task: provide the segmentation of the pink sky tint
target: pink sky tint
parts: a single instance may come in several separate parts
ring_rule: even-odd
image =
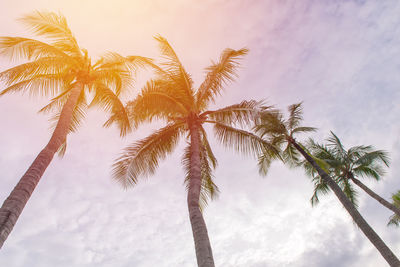
[[[321,129],[315,136],[321,141],[333,129],[348,147],[360,144],[371,144],[380,149],[387,149],[392,154],[392,167],[380,185],[371,181],[367,184],[387,198],[400,187],[398,176],[400,161],[399,95],[400,21],[399,17],[400,7],[398,1],[182,1],[86,1],[2,0],[0,4],[0,35],[29,36],[16,19],[34,10],[60,11],[64,14],[79,43],[94,57],[106,51],[116,51],[124,55],[140,55],[158,58],[158,51],[153,36],[159,34],[168,39],[197,85],[202,81],[205,68],[227,47],[235,49],[249,47],[250,53],[243,61],[238,80],[226,89],[225,94],[216,100],[219,107],[248,99],[265,99],[281,108],[298,101],[304,101],[305,124]],[[0,254],[0,266],[18,267],[89,266],[195,266],[194,248],[187,212],[185,191],[180,161],[183,143],[169,159],[162,163],[154,176],[140,182],[136,188],[125,191],[110,178],[110,165],[125,145],[145,136],[157,126],[145,127],[123,139],[119,138],[116,128],[106,129],[100,127],[107,118],[103,113],[92,110],[78,133],[70,135],[67,154],[63,160],[55,158],[36,190]],[[263,267],[268,266],[352,266],[385,266],[382,258],[354,225],[333,196],[325,197],[318,207],[311,209],[309,202],[312,192],[312,186],[301,170],[288,170],[279,163],[274,163],[267,178],[260,177],[254,160],[241,157],[221,147],[214,139],[210,138],[219,162],[215,180],[221,191],[219,199],[210,203],[204,213],[217,266]],[[31,98],[17,94],[0,97],[0,171],[0,200],[4,199],[50,136],[48,117],[35,113],[46,103],[46,99]],[[360,192],[360,211],[395,252],[400,252],[400,240],[397,229],[385,227],[389,213]],[[0,71],[11,64],[0,57]]]

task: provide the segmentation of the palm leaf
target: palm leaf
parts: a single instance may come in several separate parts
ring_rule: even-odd
[[[386,151],[380,150],[370,151],[372,152],[362,151],[365,152],[365,153],[356,158],[353,164],[353,165],[357,166],[358,165],[370,165],[382,163],[388,167],[390,163],[390,159],[389,155]],[[350,148],[349,150],[349,154],[353,154],[350,152]]]
[[[347,197],[353,204],[356,208],[358,207],[357,194],[357,192],[349,182],[349,180],[347,179],[343,179],[342,182],[342,189],[345,194]]]
[[[329,186],[325,183],[324,184],[323,180],[318,176],[314,178],[314,191],[312,196],[310,200],[312,206],[316,206],[319,202],[319,197],[321,194],[324,195],[328,194],[330,191],[330,190]]]
[[[317,128],[311,127],[297,127],[293,129],[292,132],[293,133],[299,133],[310,132],[314,132],[318,129]]]
[[[239,129],[214,121],[206,121],[214,124],[214,131],[218,140],[224,145],[246,155],[250,155],[257,158],[261,153],[267,150],[274,154],[278,154],[278,150],[272,145],[268,142],[257,136],[252,133]]]
[[[175,96],[169,89],[170,88],[160,81],[157,81],[152,80],[147,82],[145,86],[137,97],[126,105],[126,109],[130,120],[133,126],[136,127],[141,123],[147,121],[151,121],[155,118],[164,119],[168,121],[170,117],[179,117],[187,113],[187,109]],[[115,118],[109,118],[111,119],[108,124],[112,123]]]
[[[289,113],[289,117],[287,121],[287,128],[291,131],[298,127],[300,123],[303,119],[302,112],[302,102],[299,103],[290,105],[288,108]]]
[[[384,173],[384,170],[379,166],[368,166],[362,165],[353,169],[352,171],[356,176],[369,177],[373,178],[378,181],[380,180],[381,175],[385,174]]]
[[[0,96],[8,93],[19,92],[23,93],[28,92],[32,96],[39,95],[44,96],[51,95],[55,95],[59,93],[65,86],[65,80],[61,75],[57,74],[45,74],[43,75],[37,75],[33,78],[18,82],[6,88],[0,92]]]
[[[70,61],[69,56],[59,49],[53,46],[43,42],[36,40],[28,38],[18,37],[0,37],[0,54],[8,56],[10,60],[25,59],[32,60],[36,60],[43,57],[60,57]]]
[[[196,106],[198,110],[203,110],[209,103],[214,101],[216,96],[220,94],[223,88],[223,86],[232,81],[237,77],[236,71],[239,65],[238,60],[242,57],[248,53],[248,49],[244,48],[239,50],[225,49],[222,53],[220,57],[219,62],[213,64],[206,69],[207,73],[204,82],[200,86],[195,96],[196,100]]]
[[[193,93],[192,86],[193,82],[190,76],[185,70],[175,52],[171,46],[166,39],[159,35],[153,38],[158,42],[160,50],[162,55],[166,61],[161,64],[164,68],[168,74],[168,77],[172,77],[182,82],[182,89],[187,103],[191,105],[194,103]],[[158,73],[164,75],[165,72]]]
[[[249,100],[251,101],[242,101],[241,103],[229,106],[213,111],[207,111],[199,116],[207,116],[209,119],[220,122],[224,124],[231,125],[238,124],[243,127],[244,126],[249,125],[257,119],[259,115],[261,104],[262,106],[262,101]]]
[[[184,125],[183,123],[177,123],[173,124],[170,124],[165,127],[160,129],[144,139],[140,140],[125,148],[124,153],[113,163],[113,177],[122,184],[125,188],[129,186],[134,186],[140,177],[147,176],[153,174],[158,166],[160,160],[164,159],[167,154],[171,153],[176,146],[183,131]]]
[[[343,159],[347,157],[347,153],[339,138],[331,131],[331,135],[327,140],[328,143],[327,144],[328,147],[333,149],[338,158],[343,158]]]
[[[92,101],[89,106],[98,106],[105,110],[106,112],[110,112],[115,119],[114,122],[116,122],[120,131],[120,136],[125,136],[127,132],[131,129],[128,116],[122,103],[113,91],[106,86],[100,82],[95,82],[94,85],[96,93]],[[107,126],[109,125],[107,122],[103,125]]]
[[[26,15],[19,20],[31,29],[37,34],[54,40],[53,45],[65,51],[67,51],[72,55],[76,56],[80,56],[81,52],[78,45],[76,40],[68,26],[66,19],[63,15],[52,12],[42,12],[36,11],[32,13],[27,15]]]
[[[265,136],[268,138],[272,138],[276,136],[281,136],[288,135],[288,132],[285,126],[285,124],[282,113],[279,110],[275,109],[266,109],[260,114],[260,118],[259,120],[254,128],[254,131],[260,135],[261,137]]]
[[[10,86],[16,83],[35,78],[38,75],[60,75],[62,74],[67,76],[66,70],[68,66],[68,62],[61,58],[48,57],[44,58],[41,58],[35,61],[22,64],[6,70],[0,73],[0,80],[4,81],[6,85]]]

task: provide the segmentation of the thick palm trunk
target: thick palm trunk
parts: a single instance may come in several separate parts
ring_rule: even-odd
[[[199,200],[202,180],[201,179],[200,143],[199,127],[193,123],[190,127],[190,136],[191,140],[190,149],[190,174],[188,196],[187,200],[190,219],[194,240],[198,267],[215,267],[211,247],[205,222],[199,207]]]
[[[342,191],[340,188],[328,174],[322,170],[316,162],[304,151],[302,147],[297,144],[295,140],[289,138],[288,142],[289,141],[303,156],[315,169],[321,177],[328,185],[330,187],[344,207],[349,213],[353,220],[370,241],[374,245],[384,258],[389,264],[391,266],[400,267],[400,261],[395,255],[371,227],[365,220],[351,202]]]
[[[83,87],[82,85],[78,84],[71,90],[69,98],[63,107],[56,127],[48,143],[42,151],[41,151],[5,201],[0,209],[0,248],[1,248],[17,221],[23,209],[52,159],[54,155],[65,140],[71,120],[73,111]]]
[[[362,189],[369,195],[380,203],[384,206],[392,211],[399,216],[400,216],[400,209],[377,194],[370,189],[359,180],[354,177],[350,177],[351,180],[358,186]]]

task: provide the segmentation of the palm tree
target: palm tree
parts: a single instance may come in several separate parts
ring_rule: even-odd
[[[24,59],[25,63],[15,66],[0,73],[0,79],[5,83],[6,88],[0,92],[0,96],[12,92],[23,92],[27,91],[32,95],[38,94],[55,96],[40,112],[54,112],[55,128],[49,142],[39,154],[0,208],[0,249],[6,240],[28,200],[46,169],[57,151],[65,152],[67,134],[77,129],[85,114],[85,110],[90,106],[99,106],[113,114],[119,114],[119,125],[123,136],[130,128],[129,120],[123,106],[117,96],[131,84],[130,71],[137,66],[132,62],[142,63],[145,58],[135,57],[125,58],[115,53],[109,53],[93,64],[86,50],[80,47],[68,26],[66,20],[62,15],[49,12],[35,12],[24,17],[20,20],[39,36],[49,39],[49,43],[33,39],[20,37],[0,37],[0,53],[12,59]],[[87,103],[87,93],[93,94],[93,99],[90,104]]]
[[[391,225],[398,226],[396,227],[400,226],[400,216],[396,213],[389,218],[388,226]],[[397,193],[392,195],[393,205],[394,205],[399,208],[400,208],[400,189]]]
[[[213,180],[212,170],[217,166],[217,160],[211,148],[203,125],[207,123],[213,125],[217,139],[224,145],[235,149],[246,154],[258,153],[267,148],[268,144],[255,135],[235,126],[247,126],[257,115],[261,102],[253,101],[244,101],[240,103],[215,110],[206,109],[222,91],[225,84],[235,78],[239,59],[247,53],[247,49],[234,50],[226,49],[222,52],[219,61],[206,68],[206,78],[196,91],[193,85],[193,81],[185,70],[170,44],[160,35],[157,39],[163,57],[165,61],[157,71],[157,76],[145,85],[140,95],[126,105],[132,125],[155,119],[166,121],[166,126],[156,131],[147,137],[128,146],[113,165],[114,177],[125,187],[135,185],[141,177],[153,174],[158,166],[159,161],[163,159],[175,149],[181,137],[185,137],[187,145],[183,155],[182,163],[186,172],[185,182],[188,192],[187,200],[190,220],[192,229],[198,266],[214,266],[212,251],[205,222],[202,213],[202,209],[209,200],[215,197],[218,192],[218,188]]]
[[[374,192],[359,180],[355,177],[368,177],[380,181],[384,173],[382,165],[389,166],[389,158],[388,153],[382,150],[374,150],[372,146],[355,146],[346,150],[338,137],[332,131],[330,136],[327,140],[327,145],[318,144],[311,139],[307,147],[315,158],[325,162],[328,172],[333,178],[350,200],[357,205],[356,192],[351,183],[353,183],[362,189],[369,195],[380,203],[400,216],[400,209]],[[329,189],[310,164],[306,163],[304,166],[313,179],[315,185],[314,192],[311,202],[314,206],[318,201],[318,193],[327,193]]]
[[[285,161],[293,165],[298,163],[300,155],[315,169],[323,181],[335,194],[344,207],[349,213],[353,220],[391,266],[400,266],[400,261],[369,225],[336,183],[319,164],[318,160],[309,154],[301,143],[297,142],[293,135],[304,132],[312,132],[316,128],[300,126],[302,119],[302,110],[301,103],[295,104],[289,106],[289,118],[285,120],[281,112],[275,109],[267,109],[262,113],[255,129],[258,134],[266,140],[270,142],[274,145],[280,147],[286,146],[282,153],[282,157]],[[264,161],[261,160],[259,162],[261,166]],[[259,169],[263,169],[262,165]]]

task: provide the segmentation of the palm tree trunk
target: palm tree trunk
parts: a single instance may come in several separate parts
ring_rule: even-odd
[[[377,194],[370,189],[359,180],[353,176],[349,178],[369,195],[380,203],[384,206],[392,211],[399,216],[400,216],[400,209]]]
[[[67,101],[63,107],[56,127],[48,143],[42,151],[38,155],[24,175],[22,177],[3,204],[0,210],[0,248],[1,248],[17,221],[23,209],[41,178],[46,169],[49,165],[54,155],[65,141],[72,117],[73,111],[83,88],[83,84],[76,84],[72,89]]]
[[[306,153],[302,147],[298,145],[294,139],[288,137],[288,142],[294,146],[313,167],[318,173],[321,177],[329,186],[335,194],[344,207],[349,213],[353,220],[370,241],[377,249],[390,266],[400,267],[400,261],[390,249],[377,234],[365,220],[362,216],[343,192],[340,188],[328,174],[322,170],[318,164],[313,160],[311,156]]]
[[[201,211],[199,207],[199,200],[202,181],[201,174],[200,147],[200,138],[198,125],[194,123],[190,126],[190,174],[188,194],[187,200],[190,219],[194,240],[198,267],[215,267],[206,225]]]

